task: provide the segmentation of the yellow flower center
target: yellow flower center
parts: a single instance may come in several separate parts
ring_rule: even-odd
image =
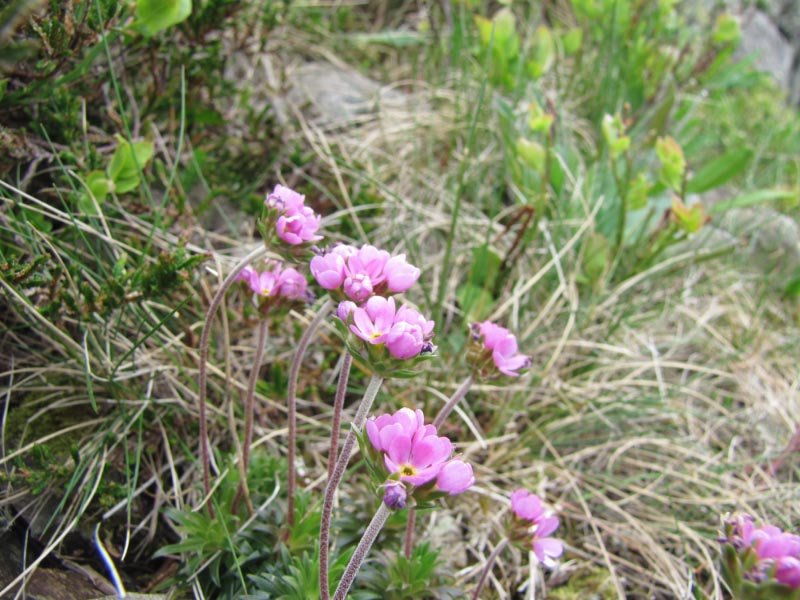
[[[410,465],[406,464],[399,467],[401,468],[399,470],[401,476],[412,476],[417,473],[416,469]]]

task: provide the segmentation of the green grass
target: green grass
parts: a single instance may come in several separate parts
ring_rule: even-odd
[[[476,2],[326,6],[297,3],[197,3],[189,19],[149,38],[136,31],[130,4],[104,1],[45,4],[16,26],[13,39],[35,53],[11,69],[3,62],[0,133],[11,149],[0,161],[0,393],[4,413],[0,465],[3,512],[28,526],[47,513],[44,530],[31,530],[48,553],[93,552],[87,532],[98,522],[129,590],[143,591],[159,571],[173,569],[160,585],[185,597],[293,597],[316,593],[316,534],[340,344],[333,328],[324,327],[303,367],[300,389],[300,484],[303,489],[295,529],[285,530],[285,372],[310,314],[300,310],[271,316],[267,356],[257,391],[257,463],[249,479],[260,518],[228,514],[238,478],[235,462],[258,317],[245,294],[230,292],[212,329],[209,388],[210,434],[218,468],[214,504],[228,518],[211,525],[197,508],[203,497],[197,450],[197,344],[207,304],[233,263],[259,243],[256,221],[264,194],[279,180],[303,192],[326,219],[328,238],[406,252],[423,274],[409,298],[435,318],[440,357],[417,379],[388,381],[379,397],[380,412],[408,405],[434,412],[469,373],[462,355],[470,320],[491,318],[514,330],[534,365],[524,378],[477,383],[444,430],[476,469],[476,489],[419,515],[417,555],[409,562],[398,554],[403,534],[402,515],[391,522],[360,581],[361,597],[420,597],[429,571],[431,598],[471,592],[486,557],[502,538],[509,492],[520,486],[537,491],[560,513],[567,552],[559,568],[544,577],[549,597],[685,597],[724,598],[717,572],[719,514],[742,509],[796,531],[798,472],[791,460],[770,472],[796,428],[797,294],[772,255],[758,255],[748,232],[726,231],[726,214],[709,207],[711,199],[797,219],[799,116],[784,106],[772,82],[730,58],[733,45],[711,39],[717,14],[690,19],[632,0],[514,3],[514,35],[481,40],[477,17],[492,18],[497,6]],[[307,61],[333,61],[392,88],[345,126],[331,125],[290,93]],[[353,461],[341,492],[335,533],[339,572],[376,503],[363,464]],[[85,181],[111,164],[122,140],[153,142],[153,159],[132,165],[137,185],[125,192],[112,192],[87,211]],[[511,548],[498,558],[485,598],[524,597],[531,574],[528,554]],[[656,150],[656,139],[668,136],[680,143],[687,167],[673,187]],[[672,207],[672,196],[703,203],[712,219],[695,234]],[[620,118],[616,137],[629,137],[629,149],[617,151],[601,123],[605,115]],[[528,126],[533,101],[555,119],[544,131]],[[530,66],[548,53],[535,28],[546,23],[555,39],[550,63]],[[346,406],[360,395],[369,375],[355,364]],[[639,176],[648,182],[641,209],[629,191]],[[568,53],[564,36],[580,28],[581,48]]]

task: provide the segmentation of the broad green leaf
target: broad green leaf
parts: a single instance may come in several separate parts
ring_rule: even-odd
[[[687,184],[687,193],[701,193],[720,186],[739,174],[746,168],[753,158],[753,152],[748,148],[740,147],[732,149],[703,166]]]
[[[516,148],[518,155],[527,166],[538,172],[543,172],[545,167],[546,151],[542,145],[537,142],[520,137],[517,141]]]
[[[575,55],[581,49],[583,38],[583,32],[581,28],[575,27],[566,32],[562,37],[562,43],[564,48],[564,52],[569,56]]]
[[[44,233],[49,233],[52,229],[52,222],[39,212],[22,207],[22,213],[24,220],[34,227],[37,230]]]
[[[107,174],[114,184],[114,188],[117,193],[124,193],[135,189],[139,184],[139,171],[144,168],[154,154],[154,147],[152,142],[146,141],[130,143],[117,135],[119,144],[107,169]]]
[[[457,291],[457,299],[461,308],[466,315],[468,321],[480,321],[486,318],[490,313],[496,302],[491,293],[485,288],[474,285],[469,282],[460,286]]]
[[[137,0],[136,6],[138,18],[138,24],[141,25],[146,35],[153,35],[171,26],[181,22],[190,16],[192,9],[192,4],[191,0]]]
[[[105,199],[112,188],[113,182],[107,178],[105,172],[97,170],[89,173],[86,178],[86,182],[87,186],[91,192],[98,204],[101,204]]]
[[[741,208],[776,200],[787,200],[797,198],[799,192],[785,189],[764,189],[739,195],[731,199],[722,201],[717,203],[712,207],[711,212],[716,213],[724,212],[733,208]]]
[[[552,33],[548,27],[541,26],[536,29],[534,36],[533,55],[527,65],[530,76],[536,79],[545,74],[551,67],[554,61],[556,54],[555,44]]]

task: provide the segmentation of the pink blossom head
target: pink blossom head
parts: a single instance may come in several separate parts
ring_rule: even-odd
[[[336,312],[337,316],[342,322],[347,323],[354,310],[359,307],[353,302],[344,300],[340,302],[337,308]]]
[[[344,284],[343,289],[346,296],[356,302],[363,302],[371,297],[374,292],[373,282],[369,275],[365,273],[354,273],[344,278],[343,282]]]
[[[380,283],[385,279],[384,268],[390,259],[390,255],[387,251],[379,249],[369,244],[365,244],[353,255],[348,260],[348,269],[353,274],[363,274],[368,276],[376,285]]]
[[[416,310],[404,305],[396,313],[391,329],[385,339],[387,349],[393,358],[404,360],[417,356],[421,353],[430,339],[434,325],[433,321],[427,320]]]
[[[283,185],[277,184],[271,193],[267,197],[265,203],[269,208],[277,209],[280,213],[293,213],[303,209],[304,205],[305,196]]]
[[[239,272],[235,278],[235,281],[241,281],[247,283],[253,289],[253,282],[257,280],[258,276],[258,272],[253,266],[247,265]]]
[[[775,569],[775,577],[777,581],[794,589],[800,588],[800,557],[796,556],[787,556],[777,561]]]
[[[305,197],[290,189],[277,184],[275,188],[267,198],[266,203],[268,207],[276,210],[279,215],[274,225],[278,236],[281,240],[290,245],[296,245],[321,240],[321,236],[315,235],[320,225],[321,217],[315,214],[313,210],[304,204]]]
[[[452,454],[453,446],[448,438],[438,436],[434,427],[424,425],[421,411],[411,411],[406,408],[391,415],[383,415],[366,423],[367,434],[371,444],[376,450],[383,453],[384,464],[388,472],[397,475],[401,481],[414,486],[422,486],[436,479],[440,471]]]
[[[308,292],[306,279],[294,268],[287,268],[280,272],[278,279],[278,283],[279,295],[290,300],[296,300],[305,298]]]
[[[279,268],[274,271],[266,271],[251,277],[251,288],[257,295],[265,297],[274,297],[278,296],[280,291],[279,284],[280,271]]]
[[[436,490],[452,495],[460,494],[467,490],[475,483],[475,479],[471,465],[457,458],[449,461],[444,465],[437,476],[436,485]]]
[[[509,330],[494,323],[488,321],[473,325],[473,338],[479,349],[474,353],[476,365],[482,374],[491,375],[492,371],[513,377],[519,376],[519,371],[530,366],[530,360],[528,356],[519,353],[516,338]]]
[[[538,561],[549,567],[554,566],[556,560],[563,552],[563,543],[550,535],[558,529],[560,524],[558,518],[550,512],[545,510],[539,497],[523,489],[519,489],[512,493],[510,500],[512,511],[517,519],[513,538],[529,543]]]
[[[510,499],[512,511],[519,519],[529,521],[534,521],[542,515],[544,511],[542,503],[538,496],[529,492],[524,489],[517,489],[511,495]]]
[[[371,345],[382,344],[392,327],[396,310],[393,298],[385,298],[378,296],[373,296],[360,308],[356,308],[352,311],[353,323],[350,328],[353,333]]]
[[[314,256],[310,262],[310,271],[319,285],[324,289],[329,290],[333,290],[342,286],[345,278],[345,261],[343,257],[336,253],[330,252],[324,255]]]
[[[390,481],[399,481],[407,487],[402,488],[410,495],[425,496],[430,493],[455,495],[463,492],[473,485],[475,481],[471,466],[457,458],[450,459],[454,446],[449,439],[438,435],[436,427],[425,423],[422,411],[403,408],[394,413],[371,418],[366,423],[365,430],[371,447],[382,457],[383,465],[390,475]],[[390,492],[388,487],[383,499],[390,495],[390,501],[394,502],[395,489]]]
[[[384,266],[383,271],[386,281],[386,285],[388,293],[401,293],[407,291],[418,279],[420,275],[420,270],[406,261],[405,254],[400,254],[389,259]]]

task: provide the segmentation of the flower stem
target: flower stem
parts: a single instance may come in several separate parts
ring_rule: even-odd
[[[352,361],[352,356],[349,351],[345,350],[335,397],[333,409],[333,416],[328,465],[328,478],[331,478],[337,458],[338,446],[340,431],[341,417]]]
[[[199,343],[198,399],[199,421],[199,443],[203,475],[203,481],[205,500],[210,496],[210,480],[209,449],[206,408],[207,366],[210,326],[213,318],[223,299],[225,294],[240,272],[253,261],[266,254],[267,250],[266,246],[259,246],[239,262],[227,276],[212,299],[206,315]],[[213,516],[213,509],[210,502],[208,506],[209,513]]]
[[[319,576],[320,600],[329,600],[330,596],[328,585],[328,562],[330,530],[334,499],[336,491],[344,473],[356,441],[356,432],[361,430],[366,420],[367,415],[383,382],[383,378],[373,375],[360,402],[350,431],[349,431],[326,487],[322,510],[320,528]]]
[[[409,508],[407,518],[406,530],[404,540],[404,554],[406,559],[410,559],[412,554],[413,546],[414,534],[416,519],[416,512],[414,508]]]
[[[355,578],[369,551],[375,540],[391,514],[391,510],[382,502],[368,526],[348,564],[344,573],[334,594],[333,600],[345,600],[347,593],[350,589]]]
[[[299,340],[290,370],[287,393],[288,415],[288,439],[287,506],[287,522],[289,526],[293,526],[294,520],[295,493],[296,487],[296,440],[297,428],[296,405],[296,396],[299,372],[305,353],[312,338],[325,318],[333,307],[333,301],[328,297]]]
[[[248,385],[245,400],[245,426],[244,439],[240,461],[240,483],[232,507],[232,513],[236,513],[239,501],[243,498],[248,509],[249,516],[253,516],[254,508],[250,497],[247,477],[249,464],[250,450],[252,443],[255,406],[255,389],[264,353],[268,330],[267,320],[262,320],[259,327],[257,345],[252,369],[248,381]]]
[[[439,412],[433,421],[433,425],[438,429],[443,423],[458,403],[465,397],[473,382],[472,375],[469,375],[462,383],[453,395]]]
[[[491,571],[496,559],[508,544],[508,539],[503,539],[494,549],[488,558],[472,596],[472,600],[479,600],[482,589]]]

